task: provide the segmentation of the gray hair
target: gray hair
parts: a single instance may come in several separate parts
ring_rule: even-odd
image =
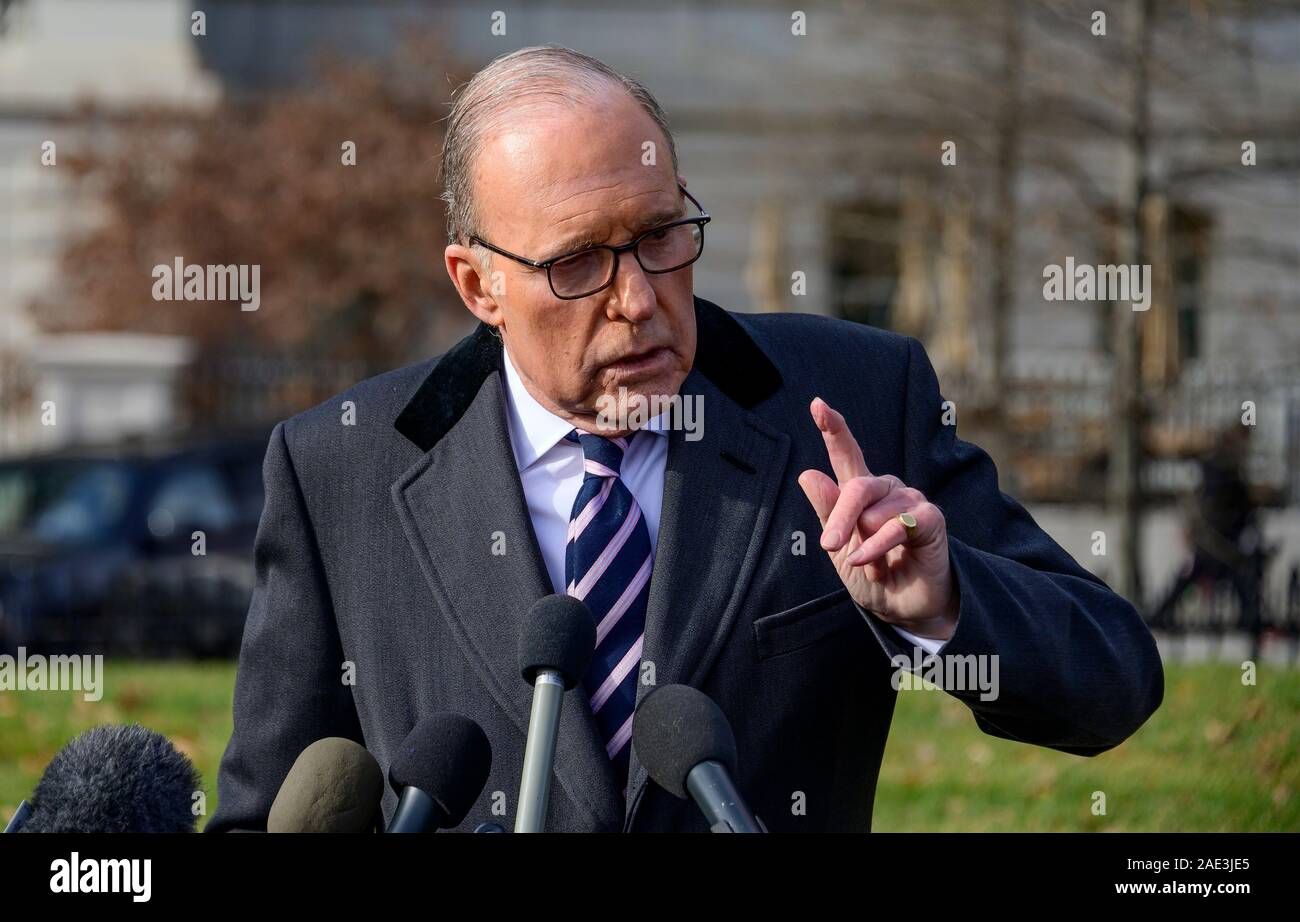
[[[665,112],[650,91],[640,83],[592,57],[558,45],[550,44],[523,48],[498,57],[477,73],[457,94],[449,114],[441,161],[444,190],[441,196],[447,207],[447,229],[449,241],[455,243],[479,231],[474,198],[474,164],[484,144],[505,120],[507,111],[518,103],[536,101],[573,107],[579,99],[588,99],[605,86],[621,86],[655,122],[666,138],[675,175],[678,167],[677,154]]]

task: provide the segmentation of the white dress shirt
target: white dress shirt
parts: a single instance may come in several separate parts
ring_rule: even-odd
[[[509,435],[528,510],[550,580],[556,594],[565,592],[565,564],[568,528],[572,508],[584,478],[584,458],[581,446],[564,438],[575,427],[546,409],[527,391],[506,350],[505,357],[505,392]],[[648,529],[652,550],[656,552],[668,448],[667,413],[650,420],[631,441],[620,468],[620,477],[639,505]],[[937,653],[945,641],[918,637],[896,628],[900,635],[931,653]]]

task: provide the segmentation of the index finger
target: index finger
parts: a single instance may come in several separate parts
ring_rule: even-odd
[[[811,404],[810,411],[816,424],[823,435],[832,468],[838,482],[842,484],[856,477],[871,475],[859,445],[848,428],[843,416],[818,396]]]

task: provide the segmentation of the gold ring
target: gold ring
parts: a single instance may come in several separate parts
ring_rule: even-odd
[[[916,535],[917,523],[914,517],[909,513],[904,512],[898,515],[897,519],[904,527],[909,541],[915,539]]]

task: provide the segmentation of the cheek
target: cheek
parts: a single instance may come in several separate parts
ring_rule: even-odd
[[[693,359],[695,326],[694,317],[693,286],[691,282],[689,269],[673,275],[687,276],[683,279],[672,278],[669,284],[656,291],[659,303],[666,316],[671,333],[673,347],[682,359],[688,363]]]
[[[660,300],[661,304],[665,303],[665,299],[679,300],[684,295],[689,302],[693,288],[693,266],[667,275],[650,276],[651,284]]]
[[[599,383],[592,380],[594,370],[591,337],[585,329],[577,328],[574,322],[577,318],[571,318],[568,325],[559,321],[549,323],[539,332],[537,358],[557,393],[563,395],[572,400],[582,400],[590,391],[599,389]]]

